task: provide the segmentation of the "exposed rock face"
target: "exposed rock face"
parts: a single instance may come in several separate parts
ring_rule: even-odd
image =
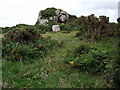
[[[61,15],[61,17],[59,18],[61,22],[65,22],[66,18],[66,16],[65,15]]]
[[[60,26],[58,25],[53,25],[52,28],[53,32],[57,32],[60,31]]]
[[[59,9],[55,10],[55,12],[57,16],[50,17],[49,20],[51,20],[55,22],[59,22],[64,23],[69,20],[69,16],[67,12]]]
[[[36,24],[39,25],[48,25],[46,24],[50,22],[48,21],[52,21],[58,23],[56,22],[62,23],[66,23],[69,19],[69,15],[66,11],[59,9],[52,8],[48,8],[44,10],[41,10],[38,15],[38,18]]]
[[[40,10],[38,17],[36,24],[41,25],[47,25],[47,23],[50,22],[46,19],[42,19],[42,15]]]
[[[48,21],[47,19],[40,19],[36,22],[40,25],[47,25]]]
[[[57,16],[58,20],[57,22],[62,22],[63,23],[67,21],[68,21],[69,17],[68,13],[65,11],[57,9],[55,12]]]
[[[59,10],[61,9],[57,9],[55,12],[57,16],[59,16],[61,11]]]
[[[53,21],[54,20],[53,17],[51,17],[48,19]]]

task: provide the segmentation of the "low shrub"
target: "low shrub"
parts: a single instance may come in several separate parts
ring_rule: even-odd
[[[79,17],[74,23],[77,23],[76,24],[77,26],[78,24],[80,28],[81,26],[80,30],[81,31],[77,33],[76,36],[80,36],[82,34],[86,39],[99,40],[104,37],[109,36],[114,36],[116,34],[117,28],[117,24],[115,23],[109,23],[109,17],[103,16],[99,16],[99,17],[98,19],[95,15],[94,17],[94,14],[92,14],[86,17],[84,16]],[[72,24],[74,25],[76,25],[74,24]]]
[[[115,60],[113,61],[113,65],[112,70],[113,68],[112,73],[110,70],[110,74],[111,73],[113,74],[108,76],[111,77],[112,77],[113,83],[112,84],[114,88],[120,88],[120,38],[119,40],[118,38],[117,51],[117,52]],[[118,25],[118,32],[117,33],[119,39],[120,36],[120,16],[117,20],[119,24]]]
[[[108,67],[106,66],[110,64],[110,63],[109,59],[110,61],[109,53],[107,53],[107,52],[103,50],[97,49],[94,47],[89,46],[91,45],[84,43],[86,44],[82,44],[74,49],[74,51],[70,52],[73,54],[69,54],[66,59],[65,62],[68,63],[71,61],[73,61],[75,67],[79,69],[81,70],[79,71],[87,71],[91,73],[104,72]]]
[[[77,18],[78,17],[74,15],[70,15],[69,13],[69,21],[67,22],[74,22]]]
[[[90,52],[91,48],[91,46],[87,43],[81,43],[80,46],[79,44],[77,48],[75,48],[74,53],[75,55],[88,54]]]
[[[35,44],[27,45],[23,45],[18,42],[11,42],[13,41],[3,39],[3,43],[2,50],[3,51],[2,54],[3,58],[4,58],[11,61],[21,61],[30,60],[37,57],[43,57],[45,55],[44,51],[40,50],[33,45]]]
[[[71,29],[70,25],[66,24],[58,24],[60,25],[60,29],[66,31],[71,31]]]
[[[53,40],[49,38],[45,38],[41,40],[40,40],[35,43],[26,44],[22,44],[18,42],[14,42],[7,39],[3,39],[2,52],[3,50],[2,54],[3,58],[7,59],[5,60],[16,61],[26,61],[31,60],[38,57],[41,58],[45,56],[49,53],[50,53],[50,50],[56,47],[61,47],[62,43],[63,42],[58,42],[55,40]]]
[[[48,25],[49,26],[41,25],[37,25],[37,24],[33,27],[37,28],[35,29],[41,33],[44,33],[48,31],[51,31],[51,27]]]
[[[8,32],[14,29],[17,29],[24,28],[24,29],[29,27],[30,29],[30,27],[33,28],[35,27],[33,25],[21,24],[17,24],[16,26],[8,27],[6,27],[2,28],[2,32],[3,34]]]
[[[16,61],[22,61],[31,60],[35,58],[40,58],[46,56],[52,48],[56,47],[60,47],[62,45],[61,42],[59,42],[48,37],[46,38],[41,37],[40,33],[35,29],[30,27],[31,28],[24,28],[14,29],[10,31],[5,34],[5,37],[2,38],[2,49],[3,53],[2,54],[3,58],[7,59],[5,60]]]
[[[32,28],[27,28],[25,29],[14,29],[8,32],[4,35],[5,37],[6,38],[12,41],[14,41],[22,43],[31,42],[35,42],[43,37],[40,36],[40,33],[36,30]]]

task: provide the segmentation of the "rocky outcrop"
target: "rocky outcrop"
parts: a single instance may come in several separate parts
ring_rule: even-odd
[[[48,19],[55,22],[57,22],[64,23],[68,21],[69,19],[69,14],[65,11],[58,9],[56,11],[55,9],[56,16],[52,16]]]
[[[40,25],[47,25],[49,21],[46,19],[39,19],[38,21],[37,19],[37,24]]]
[[[58,8],[55,12],[57,16],[56,17],[58,21],[57,22],[65,23],[65,22],[69,20],[69,16],[67,12],[59,9]]]
[[[60,31],[60,26],[58,25],[53,25],[52,28],[53,32],[57,32]]]
[[[59,9],[57,9],[49,8],[45,10],[41,10],[38,15],[38,18],[36,24],[39,25],[47,25],[48,22],[51,21],[62,23],[66,23],[69,19],[69,15],[66,11]]]
[[[42,17],[41,10],[38,15],[38,18],[36,24],[39,25],[47,25],[49,21],[46,19],[42,19]]]

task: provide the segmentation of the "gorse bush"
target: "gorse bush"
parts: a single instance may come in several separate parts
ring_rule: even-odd
[[[80,33],[75,36],[83,35],[85,38],[90,39],[98,40],[102,38],[103,37],[107,36],[111,36],[115,34],[114,33],[116,30],[117,26],[111,23],[109,23],[109,17],[103,16],[99,16],[99,18],[95,17],[94,14],[89,15],[88,17],[82,16],[75,21],[75,23],[76,23],[81,27],[80,32],[77,33]],[[81,33],[83,34],[80,34]]]
[[[10,27],[6,27],[2,28],[2,32],[3,34],[8,32],[9,31],[10,31],[17,28],[17,29],[20,28],[29,28],[27,27],[31,28],[29,27],[34,28],[34,26],[33,25],[21,24],[17,24],[16,26]]]
[[[32,45],[21,45],[20,43],[16,42],[9,42],[9,44],[7,44],[3,43],[3,45],[4,45],[2,49],[3,49],[3,54],[2,52],[3,58],[6,58],[7,60],[14,61],[23,61],[30,60],[37,57],[43,57],[44,56],[44,52],[39,50],[40,49],[36,48]],[[6,42],[8,43],[8,41]]]
[[[60,29],[66,31],[70,31],[71,29],[71,27],[67,24],[58,24],[60,25]]]
[[[78,55],[82,54],[86,54],[90,52],[91,48],[91,46],[89,44],[85,43],[81,43],[76,49],[75,47],[74,54]]]
[[[27,28],[25,29],[15,29],[10,31],[4,35],[5,37],[6,38],[11,40],[12,41],[21,42],[19,43],[29,42],[33,42],[38,41],[36,40],[43,38],[41,37],[39,32],[36,32],[38,31],[32,28]]]
[[[50,26],[38,25],[36,23],[35,27],[37,30],[38,31],[41,33],[44,33],[48,31],[51,31],[51,27]]]
[[[49,52],[53,47],[57,47],[61,46],[61,41],[60,43],[55,40],[53,40],[49,38],[44,38],[40,35],[40,31],[39,33],[36,29],[29,27],[31,28],[20,28],[11,30],[6,33],[5,32],[5,37],[3,37],[2,41],[3,45],[2,43],[2,49],[3,53],[2,54],[3,58],[8,59],[6,60],[16,61],[20,61],[20,60],[22,61],[31,60],[35,58],[36,58],[40,57],[39,58],[43,57],[49,53]]]
[[[69,13],[69,21],[67,22],[73,22],[78,18],[74,15],[70,15]]]
[[[14,42],[6,39],[3,39],[3,43],[2,50],[3,51],[2,54],[3,58],[4,58],[11,61],[20,61],[20,60],[22,61],[26,61],[34,59],[34,58],[38,58],[38,57],[40,58],[45,57],[49,52],[50,54],[50,50],[55,47],[60,47],[61,45],[61,41],[60,43],[55,40],[52,40],[48,38],[44,38],[46,39],[38,40],[36,43],[22,44],[18,42]]]
[[[79,71],[87,71],[92,73],[99,72],[104,72],[104,69],[105,71],[107,67],[105,66],[109,64],[108,62],[110,62],[107,60],[110,60],[109,55],[106,51],[98,49],[94,47],[93,47],[90,45],[86,43],[82,43],[82,44],[75,48],[73,52],[72,50],[70,55],[70,51],[68,56],[68,53],[65,62],[68,63],[71,61],[73,61],[75,67],[79,69],[81,70]]]
[[[109,72],[113,74],[108,76],[111,77],[112,77],[113,83],[112,82],[113,87],[118,88],[120,88],[120,38],[119,40],[120,36],[120,17],[117,19],[118,23],[118,30],[117,34],[118,38],[117,51],[116,57],[113,63],[113,67],[112,70],[113,68],[112,72]]]

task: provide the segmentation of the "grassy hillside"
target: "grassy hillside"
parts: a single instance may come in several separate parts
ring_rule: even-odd
[[[63,42],[63,45],[60,47],[52,48],[52,49],[46,57],[42,58],[35,58],[34,60],[28,61],[11,62],[9,61],[3,60],[3,87],[17,88],[21,87],[38,88],[82,88],[86,87],[86,88],[90,87],[95,88],[104,88],[107,82],[104,76],[104,74],[91,74],[87,72],[82,72],[78,69],[73,67],[72,65],[64,63],[64,62],[66,58],[66,54],[75,49],[81,43],[88,43],[88,44],[96,46],[97,48],[111,52],[111,56],[114,56],[116,48],[117,39],[112,37],[103,39],[104,40],[94,42],[90,41],[88,41],[85,39],[81,39],[75,36],[78,31],[71,31],[70,33],[66,33],[63,31],[55,33],[53,32],[47,32],[41,36],[45,37],[49,37],[48,36],[58,41],[59,42]],[[110,66],[111,65],[107,66],[110,67]]]

